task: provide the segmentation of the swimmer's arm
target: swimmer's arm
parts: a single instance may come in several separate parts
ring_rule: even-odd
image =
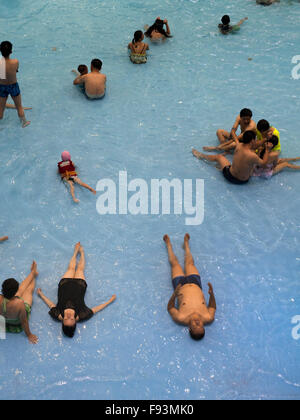
[[[165,18],[164,22],[166,26],[166,30],[167,28],[166,32],[169,36],[171,34],[168,22]]]
[[[211,321],[209,322],[213,322],[215,318],[216,309],[217,309],[215,296],[214,294],[213,287],[211,283],[208,283],[209,289],[210,301],[209,299],[208,311],[211,317]]]
[[[51,309],[57,306],[49,299],[45,296],[40,288],[37,289],[37,294],[44,302],[47,306]]]
[[[9,239],[8,236],[5,236],[0,238],[0,242],[3,242],[8,240]]]
[[[27,337],[32,344],[37,344],[38,340],[38,338],[34,335],[31,333],[28,320],[27,315],[25,308],[22,308],[22,309],[19,314],[19,318],[21,322],[22,327]]]
[[[93,308],[92,307],[92,312],[95,314],[103,310],[112,303],[116,300],[116,295],[113,295],[111,299],[107,302],[103,304],[97,306]]]
[[[240,125],[240,117],[239,115],[236,119],[236,120],[233,126],[230,135],[231,133],[231,137],[233,137],[233,134],[236,134],[236,132],[238,129]]]
[[[73,82],[74,85],[78,85],[83,84],[85,80],[85,76],[82,76],[80,75],[76,77]]]

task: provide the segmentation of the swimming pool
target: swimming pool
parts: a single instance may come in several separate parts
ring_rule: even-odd
[[[19,79],[24,105],[34,107],[26,114],[33,124],[21,130],[15,111],[8,110],[0,123],[1,235],[8,234],[11,241],[0,246],[1,280],[13,276],[21,281],[27,274],[32,260],[36,258],[39,268],[38,286],[54,301],[58,282],[65,271],[75,243],[80,240],[86,248],[88,289],[86,301],[89,306],[103,302],[116,292],[118,301],[86,324],[80,325],[73,341],[62,337],[61,328],[51,320],[42,301],[35,297],[31,322],[32,331],[39,336],[39,345],[28,345],[25,335],[11,336],[0,342],[0,399],[264,399],[300,399],[299,342],[292,334],[294,316],[300,315],[299,268],[299,174],[285,172],[269,181],[253,180],[244,188],[228,185],[214,168],[192,158],[191,149],[218,143],[214,134],[218,128],[230,128],[240,109],[246,106],[253,110],[255,121],[265,117],[281,131],[284,157],[299,156],[299,81],[292,78],[292,57],[299,55],[299,31],[300,3],[287,0],[267,8],[258,6],[252,1],[237,0],[231,4],[216,0],[204,4],[197,0],[73,1],[3,0],[0,5],[1,39],[9,39],[14,45],[14,56],[20,59]],[[203,179],[205,183],[205,220],[201,226],[186,227],[184,215],[99,215],[96,210],[96,199],[87,192],[78,190],[79,206],[74,205],[56,173],[56,165],[64,149],[69,149],[84,181],[95,187],[100,178],[108,178],[117,182],[120,171],[127,171],[129,179],[142,179],[149,183],[154,178]],[[186,230],[191,234],[191,246],[205,286],[210,281],[214,285],[218,308],[216,320],[201,343],[191,342],[186,329],[173,323],[166,310],[172,288],[163,235],[169,232],[179,259],[183,261],[182,241]],[[159,16],[168,18],[174,37],[164,45],[152,45],[146,66],[132,66],[127,56],[127,45],[135,31]],[[72,86],[71,69],[96,57],[103,59],[103,72],[108,75],[108,91],[105,99],[97,104],[86,101],[81,92]],[[237,36],[220,37],[215,27],[223,13],[231,14],[233,22],[248,15],[249,19]]]

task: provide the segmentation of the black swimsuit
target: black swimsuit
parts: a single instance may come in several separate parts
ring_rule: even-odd
[[[248,183],[249,179],[245,181],[240,180],[233,176],[230,170],[231,168],[231,166],[226,166],[225,168],[224,166],[223,173],[224,177],[230,182],[237,185],[240,185]]]

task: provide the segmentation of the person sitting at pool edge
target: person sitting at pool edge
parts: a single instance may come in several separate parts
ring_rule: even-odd
[[[143,32],[139,30],[134,33],[134,37],[131,43],[128,44],[128,48],[130,51],[130,60],[135,64],[142,64],[147,63],[147,58],[146,51],[150,49],[148,44],[143,42],[144,38],[144,36]]]
[[[235,142],[233,136],[237,131],[240,127],[241,134],[237,136],[239,142],[242,138],[245,131],[252,131],[256,134],[257,129],[255,121],[252,118],[253,114],[250,109],[245,108],[240,111],[240,113],[237,117],[230,133],[226,130],[220,129],[217,132],[217,136],[221,144],[217,147],[203,147],[203,150],[208,151],[230,151],[235,148]]]
[[[55,320],[62,322],[62,330],[65,335],[70,338],[74,336],[77,322],[81,322],[89,320],[95,314],[101,311],[116,300],[116,295],[113,295],[111,299],[107,302],[91,309],[87,307],[84,300],[87,288],[84,271],[85,269],[85,256],[83,248],[79,242],[75,246],[74,253],[67,271],[60,282],[58,288],[58,303],[56,305],[44,295],[40,287],[37,291],[38,296],[43,300],[50,309],[49,315]],[[77,266],[77,256],[80,252],[80,260]]]
[[[145,28],[146,32],[145,31],[145,36],[151,39],[152,42],[156,42],[164,40],[167,38],[172,38],[169,25],[167,20],[161,20],[158,16],[155,22],[152,26],[148,27],[146,24]],[[164,25],[166,25],[166,30],[164,29]]]
[[[240,26],[247,20],[248,20],[248,17],[245,18],[239,21],[236,25],[232,26],[230,24],[230,18],[228,15],[224,15],[221,20],[222,23],[218,25],[220,31],[223,35],[227,35],[227,34],[236,32],[240,30]]]
[[[247,183],[251,177],[255,166],[264,166],[267,164],[269,156],[269,150],[267,150],[263,159],[262,159],[255,153],[256,143],[256,137],[254,131],[246,131],[243,136],[240,142],[236,135],[233,135],[236,145],[232,165],[230,162],[224,155],[206,155],[201,153],[194,149],[193,150],[193,155],[199,159],[217,163],[217,167],[221,169],[225,178],[231,183],[239,185]]]
[[[3,119],[4,111],[6,107],[8,96],[11,96],[17,110],[17,112],[23,128],[27,127],[30,123],[30,121],[27,121],[22,104],[22,100],[19,85],[17,81],[17,73],[19,70],[19,61],[16,59],[11,59],[10,56],[12,52],[13,45],[8,41],[3,41],[0,46],[0,50],[3,57],[0,61],[1,70],[0,83],[0,120]],[[5,77],[2,80],[1,77]]]
[[[5,280],[2,285],[2,297],[0,294],[0,315],[4,317],[6,321],[6,333],[20,333],[24,331],[30,343],[35,344],[38,342],[38,338],[30,332],[29,319],[31,312],[33,300],[33,295],[35,288],[35,282],[38,275],[37,266],[36,262],[34,261],[31,267],[31,271],[28,277],[20,284],[13,278]]]
[[[216,302],[212,285],[208,282],[210,298],[209,303],[207,307],[202,288],[201,279],[198,271],[195,266],[189,243],[190,237],[187,233],[184,238],[185,260],[185,273],[180,265],[177,258],[174,253],[170,239],[166,234],[163,239],[167,247],[169,260],[172,270],[172,279],[174,291],[168,305],[168,311],[174,321],[189,327],[190,336],[195,340],[200,340],[204,338],[205,334],[205,330],[204,326],[213,322],[215,318],[216,308]],[[176,310],[176,299],[178,299],[179,306]]]
[[[5,236],[0,238],[0,242],[3,242],[8,240],[9,239],[8,236]]]
[[[96,194],[96,191],[91,187],[87,184],[83,183],[79,178],[77,174],[75,166],[72,161],[70,153],[68,151],[64,151],[61,156],[62,160],[62,161],[58,163],[58,169],[61,177],[63,181],[67,183],[69,186],[71,195],[75,203],[79,203],[79,200],[75,197],[75,193],[74,184],[77,184],[87,189],[93,193],[94,194]]]
[[[73,82],[74,85],[84,85],[85,91],[86,96],[90,99],[103,99],[105,95],[106,89],[106,81],[107,79],[105,74],[101,74],[102,65],[102,61],[98,59],[93,59],[91,63],[91,71],[90,73],[77,76]]]

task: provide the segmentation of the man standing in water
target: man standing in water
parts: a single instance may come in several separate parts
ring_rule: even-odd
[[[216,301],[211,283],[208,283],[210,296],[209,305],[207,306],[202,289],[201,279],[198,271],[194,263],[189,244],[190,235],[186,234],[184,239],[185,261],[185,273],[180,265],[177,258],[174,253],[169,236],[165,234],[164,239],[168,252],[169,260],[172,270],[172,279],[174,290],[175,290],[168,304],[168,311],[174,321],[184,325],[189,326],[190,335],[195,340],[200,340],[204,338],[205,334],[204,326],[213,322],[215,318],[216,306]],[[178,299],[179,309],[175,308],[176,298]]]
[[[0,46],[0,50],[3,57],[0,61],[0,120],[3,119],[3,116],[9,94],[13,100],[17,110],[23,128],[29,125],[31,121],[27,121],[25,116],[24,109],[22,103],[21,96],[16,74],[17,74],[19,67],[19,61],[16,59],[10,59],[10,55],[12,54],[12,44],[8,41],[3,41]]]

